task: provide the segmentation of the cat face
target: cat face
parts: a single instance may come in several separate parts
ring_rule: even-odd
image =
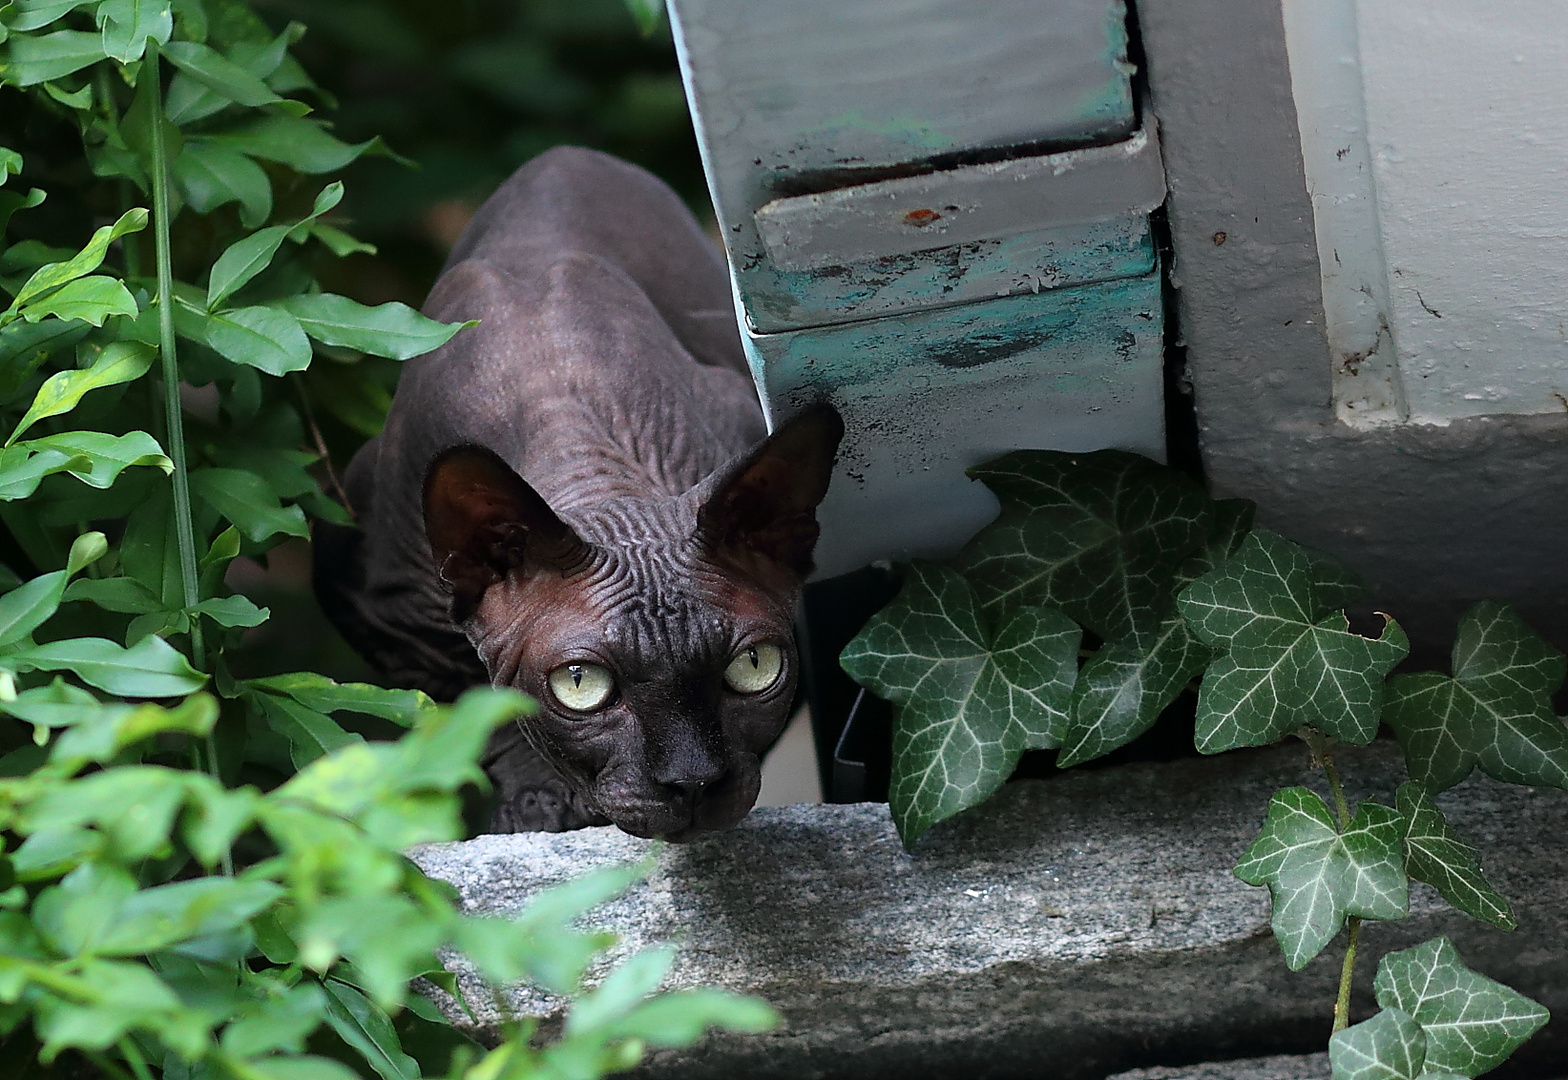
[[[825,492],[842,424],[825,406],[798,417],[761,445],[679,498],[612,498],[562,520],[496,456],[474,447],[447,451],[432,464],[426,486],[426,524],[441,579],[452,592],[454,618],[473,641],[495,684],[517,687],[539,702],[539,712],[521,722],[530,742],[590,806],[632,834],[677,840],[733,825],[750,810],[760,788],[760,757],[786,723],[799,676],[791,619],[817,536],[814,510]]]

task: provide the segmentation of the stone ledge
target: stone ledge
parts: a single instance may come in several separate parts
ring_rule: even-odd
[[[1324,788],[1297,744],[1206,759],[1082,772],[1010,785],[990,803],[933,829],[912,855],[904,853],[883,804],[758,809],[733,831],[663,848],[652,876],[591,919],[623,937],[623,952],[670,939],[683,945],[669,986],[717,985],[761,995],[781,1010],[786,1025],[768,1036],[716,1036],[695,1049],[653,1055],[637,1074],[645,1077],[906,1080],[929,1076],[1093,1078],[1140,1065],[1322,1049],[1341,955],[1333,945],[1298,974],[1287,971],[1268,929],[1267,893],[1236,880],[1229,868],[1258,830],[1271,792],[1294,783]],[[1413,890],[1411,919],[1367,927],[1357,1004],[1371,1011],[1370,983],[1378,955],[1443,933],[1453,938],[1469,964],[1568,1015],[1568,792],[1517,788],[1477,777],[1438,799],[1457,829],[1483,851],[1488,874],[1515,905],[1521,929],[1509,935],[1451,911],[1424,885]],[[410,854],[427,873],[456,885],[468,910],[496,914],[518,910],[533,893],[588,869],[642,858],[651,845],[610,827],[560,834],[517,834],[425,847]],[[1343,753],[1342,771],[1351,797],[1387,800],[1404,775],[1397,747],[1381,745]],[[480,1021],[481,1038],[500,1019],[488,993],[459,959],[451,965]],[[1521,1065],[1562,1059],[1568,1025],[1559,1019],[1521,1051]],[[507,1009],[553,1020],[560,1003],[528,987],[503,994]]]

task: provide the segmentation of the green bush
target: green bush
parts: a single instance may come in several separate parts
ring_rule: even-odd
[[[21,1078],[42,1068],[111,1076],[258,1080],[591,1077],[635,1063],[645,1045],[683,1045],[714,1024],[751,1031],[772,1022],[763,1004],[714,992],[655,993],[671,958],[661,949],[632,957],[585,993],[582,978],[610,941],[573,928],[573,920],[635,879],[639,868],[599,873],[540,897],[517,921],[464,917],[450,888],[427,879],[400,854],[408,845],[461,837],[461,790],[484,781],[475,763],[491,731],[532,707],[519,694],[475,690],[454,705],[307,672],[243,678],[241,640],[270,613],[224,585],[229,565],[309,533],[308,519],[350,520],[320,484],[322,407],[372,431],[386,399],[386,365],[431,350],[458,332],[393,301],[371,307],[321,288],[321,267],[367,248],[336,214],[345,188],[325,178],[365,156],[390,154],[377,138],[345,142],[315,112],[331,102],[290,53],[303,27],[272,29],[239,0],[13,0],[0,6],[0,224],[14,240],[0,242],[0,427],[9,434],[0,453],[0,832],[0,1071]],[[440,949],[465,950],[494,983],[527,979],[580,1000],[560,1038],[542,1044],[524,1023],[488,1052],[459,1033],[408,986],[418,975],[451,986],[435,957]]]

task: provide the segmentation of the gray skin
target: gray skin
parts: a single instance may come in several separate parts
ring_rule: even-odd
[[[360,528],[317,526],[315,582],[323,607],[353,645],[393,684],[418,687],[443,701],[484,682],[521,689],[541,703],[538,714],[496,734],[483,762],[499,796],[490,831],[555,831],[609,821],[634,834],[678,839],[734,824],[752,808],[760,783],[760,757],[786,722],[799,671],[791,621],[817,536],[814,509],[825,493],[843,424],[831,407],[809,408],[769,438],[740,345],[722,261],[678,196],[645,171],[597,152],[561,147],[529,162],[485,203],[460,239],[423,310],[440,321],[480,320],[441,349],[406,364],[383,433],[358,452],[345,474],[344,487]],[[587,713],[565,708],[549,690],[548,673],[568,663],[597,663],[613,673],[617,689],[606,706]],[[783,653],[783,674],[758,693],[737,693],[722,678],[731,659],[758,645],[776,645]]]

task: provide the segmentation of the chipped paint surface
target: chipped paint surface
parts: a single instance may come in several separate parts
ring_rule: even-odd
[[[950,306],[1006,295],[1037,292],[1145,274],[1154,267],[1155,257],[1146,214],[1118,220],[978,241],[914,253],[786,272],[766,262],[738,272],[742,289],[752,305],[744,312],[750,328],[763,333],[861,320],[904,311]]]
[[[808,402],[827,399],[841,409],[848,430],[833,485],[818,515],[822,525],[818,577],[833,576],[879,558],[947,557],[996,513],[995,497],[963,474],[968,467],[1020,447],[1079,450],[1113,446],[1159,457],[1163,455],[1162,328],[1159,275],[1151,275],[818,329],[746,337],[748,353],[774,425]]]

